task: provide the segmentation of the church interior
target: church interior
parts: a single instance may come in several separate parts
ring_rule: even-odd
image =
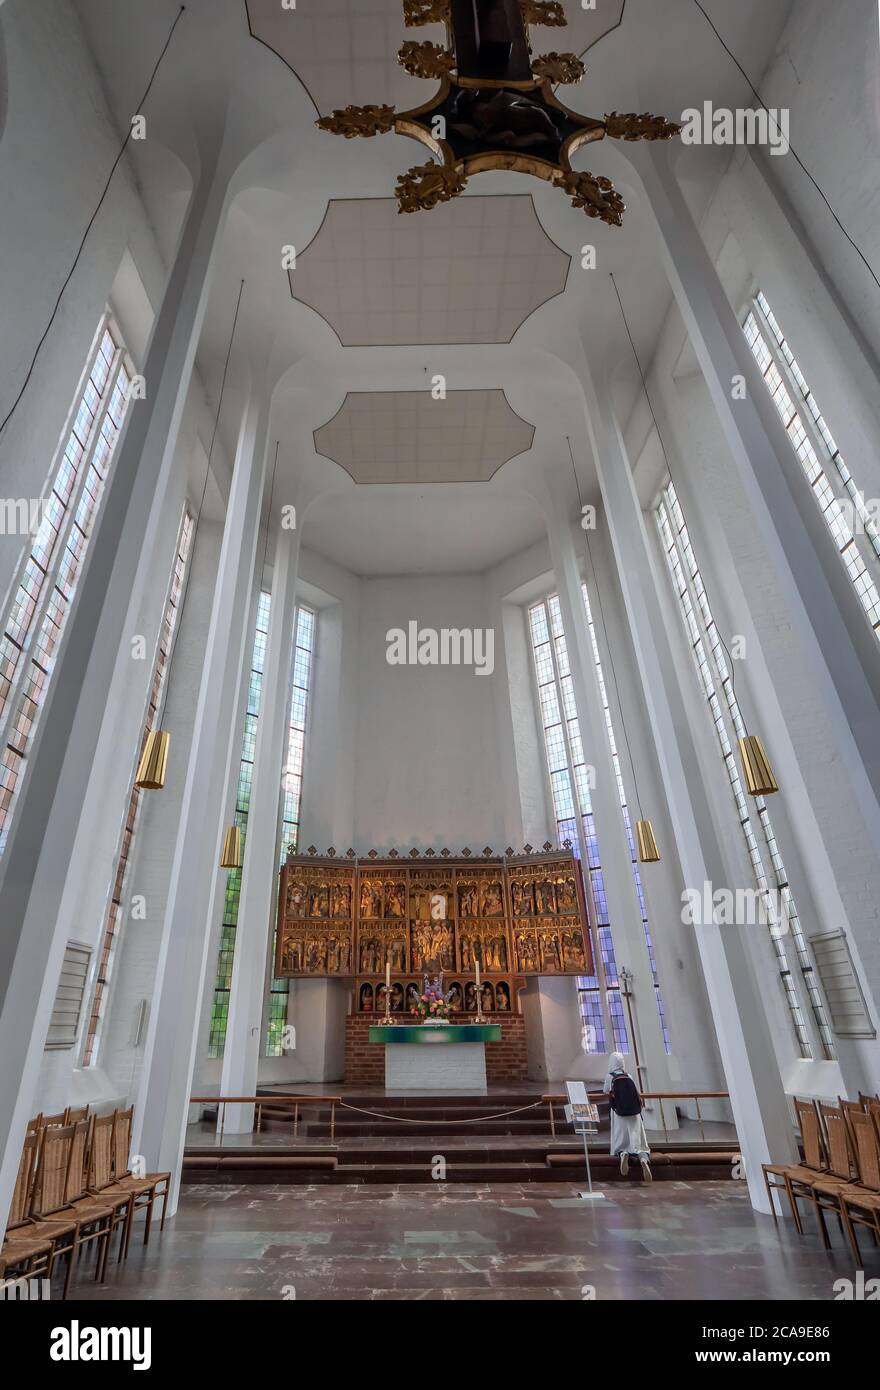
[[[880,20],[872,0],[54,0],[0,0],[0,1186],[2,1294],[110,1308],[126,1301],[867,1301],[880,1296],[880,377]]]

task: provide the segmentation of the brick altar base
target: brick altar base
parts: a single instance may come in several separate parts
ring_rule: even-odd
[[[383,1046],[368,1043],[369,1026],[381,1021],[381,1015],[353,1014],[346,1019],[345,1071],[345,1084],[385,1086],[385,1051]],[[503,1015],[493,1014],[490,1021],[501,1025],[501,1042],[485,1044],[486,1078],[488,1084],[528,1080],[525,1021],[521,1015]],[[455,1015],[457,1022],[472,1022],[472,1016]]]

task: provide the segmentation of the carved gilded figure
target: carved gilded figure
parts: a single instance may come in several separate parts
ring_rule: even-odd
[[[517,916],[530,916],[534,909],[532,887],[531,883],[518,880],[513,880],[511,884],[511,894],[513,914]]]
[[[496,1007],[498,1011],[510,1011],[510,1004],[509,991],[507,985],[503,982],[499,982],[496,987]]]
[[[558,890],[559,910],[563,912],[576,911],[578,906],[575,880],[568,875],[560,881]]]
[[[371,880],[365,880],[361,882],[360,901],[360,918],[377,918],[381,916],[381,890],[379,884]]]
[[[330,893],[329,886],[325,884],[315,884],[310,891],[310,905],[309,916],[313,918],[320,918],[329,916],[330,908]]]
[[[336,883],[332,886],[331,895],[331,916],[346,918],[351,915],[351,889],[349,885],[342,883]]]
[[[300,918],[306,916],[307,897],[305,888],[302,882],[298,880],[291,880],[288,884],[286,902],[286,913],[287,917]]]
[[[479,894],[476,882],[469,882],[459,886],[459,917],[477,917],[479,912]]]
[[[556,898],[554,884],[548,881],[538,881],[535,886],[536,910],[539,915],[556,912]]]
[[[385,917],[401,917],[405,915],[406,907],[406,885],[397,881],[385,883]]]
[[[492,881],[486,884],[483,891],[483,916],[504,916],[504,909],[502,891],[500,883]]]

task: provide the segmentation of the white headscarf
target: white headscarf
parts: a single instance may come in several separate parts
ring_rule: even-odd
[[[618,1052],[613,1052],[610,1057],[608,1066],[609,1074],[613,1074],[626,1071],[624,1056]]]

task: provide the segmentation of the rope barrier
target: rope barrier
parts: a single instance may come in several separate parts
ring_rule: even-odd
[[[338,1104],[345,1108],[370,1117],[388,1121],[416,1125],[428,1125],[435,1126],[439,1124],[457,1125],[496,1120],[525,1112],[546,1103],[540,1100],[519,1108],[486,1116],[473,1117],[468,1119],[446,1120],[422,1120],[396,1116],[384,1115],[352,1105],[341,1099]]]

